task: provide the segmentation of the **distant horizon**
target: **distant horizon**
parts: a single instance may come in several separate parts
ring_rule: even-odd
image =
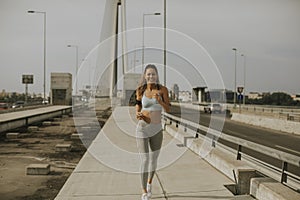
[[[291,95],[300,95],[300,91],[299,93],[291,93],[284,91],[247,91],[246,94],[247,96],[250,93],[257,93],[261,94],[266,93],[285,93]],[[7,93],[12,94],[10,93],[25,94],[25,90],[24,92],[16,91],[7,91],[4,89],[3,88],[0,93],[1,94],[3,93],[3,90],[5,90],[4,92]],[[44,92],[31,92],[29,89],[28,94],[28,95],[32,95],[34,94],[39,96],[40,94],[42,97],[43,93]],[[179,90],[179,92],[192,92],[192,89],[188,90],[185,89],[185,90]],[[225,87],[225,90],[233,92],[233,90],[231,89],[226,89]],[[224,90],[222,89],[212,89],[209,91],[219,90]],[[118,89],[118,91],[122,91],[122,89]],[[47,93],[46,92],[46,96],[50,96],[49,95],[49,94],[47,95]],[[173,88],[170,88],[172,87],[168,88],[170,90]],[[77,89],[80,91],[83,89]],[[206,90],[207,91],[208,93],[208,90]],[[180,89],[180,87],[178,88]]]

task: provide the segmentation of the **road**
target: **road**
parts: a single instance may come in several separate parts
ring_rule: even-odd
[[[223,128],[221,129],[223,133],[250,141],[282,151],[298,156],[300,156],[300,136],[264,128],[254,126],[233,121],[228,117],[225,118],[220,115],[216,114],[212,115],[199,111],[187,108],[183,108],[178,106],[172,106],[171,114],[185,119],[191,121],[198,123],[207,127],[209,127],[210,123],[212,119],[222,124],[222,120],[225,120]],[[257,157],[267,162],[270,162],[279,168],[281,168],[282,163],[274,158],[269,158],[265,156],[259,155],[255,152],[251,150],[243,148],[242,151],[252,156]],[[299,167],[290,166],[288,170],[289,171],[295,174],[300,175],[300,171]],[[235,149],[237,148],[237,145],[226,142],[220,140],[217,142],[223,143]]]

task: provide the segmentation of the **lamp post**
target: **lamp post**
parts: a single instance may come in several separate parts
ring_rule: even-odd
[[[42,11],[37,11],[29,10],[28,13],[33,13],[42,14],[44,18],[44,29],[43,27],[44,36],[43,41],[44,39],[44,53],[43,57],[44,63],[43,62],[44,68],[44,75],[42,76],[44,76],[43,80],[44,78],[43,88],[44,92],[43,90],[43,102],[45,102],[46,98],[46,12]]]
[[[244,62],[244,93],[243,104],[245,107],[245,101],[246,87],[246,55],[245,54],[241,54],[241,56],[245,59],[243,60]]]
[[[143,16],[143,20],[142,31],[142,70],[143,72],[144,64],[144,50],[145,46],[144,41],[144,36],[145,38],[144,34],[145,30],[144,32],[145,24],[145,16],[152,16],[161,15],[161,13],[147,13],[145,14],[144,12]]]
[[[234,76],[234,108],[236,108],[236,72],[237,58],[237,49],[236,48],[232,48],[233,51],[235,51],[235,61]]]
[[[75,95],[77,95],[78,91],[77,85],[78,85],[77,77],[78,69],[78,45],[68,45],[66,46],[71,48],[72,47],[76,49],[76,64],[75,68],[76,66],[76,71],[74,79],[75,81],[75,85],[76,83],[75,88]]]

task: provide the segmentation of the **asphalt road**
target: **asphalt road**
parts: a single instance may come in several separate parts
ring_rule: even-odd
[[[181,108],[178,106],[172,106],[171,114],[185,119],[191,121],[198,123],[207,127],[211,126],[211,120],[219,121],[221,125],[224,120],[224,125],[222,129],[221,129],[223,133],[250,141],[259,144],[273,148],[285,152],[298,156],[300,156],[300,136],[278,131],[273,130],[250,125],[237,122],[233,121],[228,117],[223,118],[223,115],[214,114],[214,115],[207,114],[196,110],[185,108]],[[277,167],[281,168],[282,162],[273,158],[267,157],[248,149],[244,148],[243,147],[242,151],[252,156],[260,159],[269,163],[271,163]],[[288,171],[289,171],[298,176],[300,176],[300,168],[295,166],[289,166]],[[237,150],[237,145],[233,144],[229,142],[225,142],[219,139],[218,142],[223,143]]]

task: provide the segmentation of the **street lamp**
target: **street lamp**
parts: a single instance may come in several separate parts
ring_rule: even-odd
[[[237,58],[237,49],[236,48],[232,48],[233,51],[235,51],[235,61],[234,76],[234,108],[236,108],[236,72]]]
[[[245,101],[246,87],[246,55],[245,54],[241,54],[241,56],[245,59],[243,60],[244,62],[244,93],[243,104],[245,107]]]
[[[43,101],[47,100],[46,99],[46,12],[41,11],[37,11],[29,10],[28,13],[32,13],[43,14],[44,18],[44,53],[43,57],[44,63],[44,79],[43,88],[44,92],[43,97]]]
[[[76,49],[76,64],[75,69],[76,67],[76,72],[74,78],[76,84],[75,87],[75,94],[76,96],[78,92],[77,88],[79,87],[77,87],[78,81],[77,80],[78,66],[78,45],[67,45],[67,47],[71,48],[72,47]]]
[[[154,16],[161,15],[161,13],[147,13],[145,14],[144,12],[143,16],[142,35],[143,35],[142,38],[142,71],[144,67],[144,50],[145,46],[144,41],[144,36],[145,38],[144,34],[145,30],[144,32],[145,22],[145,16]]]

